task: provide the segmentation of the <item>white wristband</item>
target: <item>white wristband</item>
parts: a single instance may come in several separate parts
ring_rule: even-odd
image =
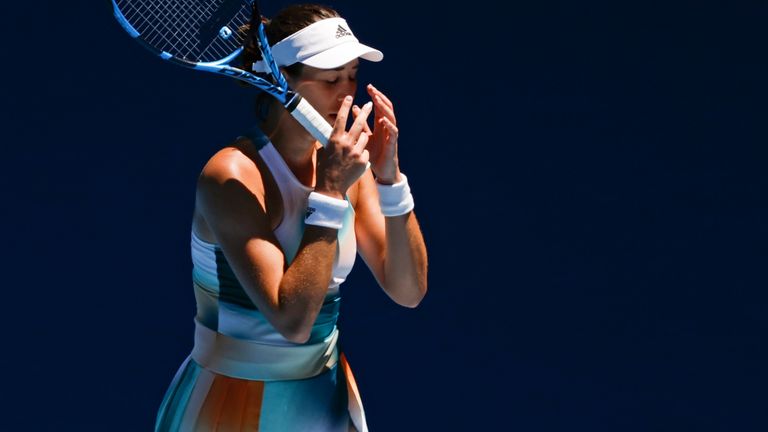
[[[336,229],[342,228],[344,216],[349,204],[346,200],[333,198],[316,192],[310,192],[308,199],[308,204],[305,219],[305,224],[310,225],[321,226]]]
[[[404,174],[400,173],[401,181],[395,184],[389,185],[383,185],[377,182],[381,209],[384,216],[399,216],[407,213],[413,210],[414,206],[414,201],[409,187],[407,178]]]

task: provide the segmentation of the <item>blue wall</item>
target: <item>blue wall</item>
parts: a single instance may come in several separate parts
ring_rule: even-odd
[[[458,430],[571,431],[757,431],[768,427],[766,410],[768,209],[766,191],[766,4],[713,6],[703,2],[535,2],[506,4],[475,2],[461,12],[437,2],[336,2],[359,38],[386,53],[382,64],[362,64],[360,85],[372,82],[395,101],[401,133],[401,166],[410,179],[430,256],[430,293],[417,310],[396,307],[376,285],[361,260],[343,289],[342,341],[358,380],[372,431]],[[4,422],[37,425],[26,430],[149,431],[164,390],[192,345],[194,302],[190,281],[189,234],[196,176],[209,156],[251,125],[251,92],[228,79],[181,69],[152,57],[122,32],[111,16],[111,4],[80,1],[50,5],[41,43],[34,44],[29,65],[42,70],[26,82],[6,81],[9,103],[33,115],[22,119],[10,114],[6,190],[6,314],[9,347],[1,360],[12,386],[3,385],[13,401]],[[30,53],[22,22],[17,44]]]

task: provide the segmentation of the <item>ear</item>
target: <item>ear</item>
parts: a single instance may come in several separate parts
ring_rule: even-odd
[[[280,71],[288,82],[291,87],[295,87],[303,75],[304,69],[304,65],[300,63],[295,63],[289,66],[285,66],[279,67]]]

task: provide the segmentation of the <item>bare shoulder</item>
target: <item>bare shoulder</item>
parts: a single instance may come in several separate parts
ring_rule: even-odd
[[[199,234],[224,246],[227,242],[238,244],[244,239],[255,237],[269,237],[271,225],[267,210],[267,203],[264,178],[260,169],[258,153],[248,139],[240,139],[221,149],[210,158],[200,173],[197,183],[195,205],[195,225]]]
[[[203,168],[198,178],[197,189],[198,198],[204,198],[210,194],[226,194],[237,189],[244,189],[250,192],[263,206],[264,200],[264,183],[251,142],[247,139],[241,138],[218,151],[211,157]],[[232,185],[239,185],[239,188],[233,188]]]

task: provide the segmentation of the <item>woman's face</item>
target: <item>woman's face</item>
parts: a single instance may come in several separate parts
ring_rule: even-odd
[[[350,95],[354,97],[357,85],[356,79],[359,63],[357,58],[342,66],[334,69],[319,69],[307,65],[303,66],[301,76],[294,80],[290,76],[286,76],[289,85],[303,97],[333,126],[339,109],[344,97]]]

